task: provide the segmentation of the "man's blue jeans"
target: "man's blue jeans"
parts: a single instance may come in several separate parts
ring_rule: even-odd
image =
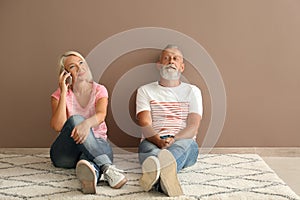
[[[105,164],[112,164],[113,160],[113,154],[112,149],[109,143],[105,140],[101,138],[96,138],[91,130],[87,138],[83,144],[76,144],[73,139],[70,135],[75,126],[85,120],[85,118],[79,115],[74,115],[69,118],[64,125],[60,133],[52,145],[50,149],[50,157],[54,166],[58,167],[67,168],[75,168],[77,163],[80,159],[84,159],[89,161],[96,168],[96,172],[99,178],[101,171],[101,166]]]
[[[167,148],[173,155],[176,160],[177,164],[177,172],[184,168],[191,166],[195,164],[197,160],[199,151],[198,149],[198,145],[194,139],[179,139],[181,140],[176,140],[174,144]],[[139,148],[139,160],[141,164],[142,164],[147,157],[152,156],[157,156],[161,149],[159,148],[154,144],[145,139],[140,143]]]

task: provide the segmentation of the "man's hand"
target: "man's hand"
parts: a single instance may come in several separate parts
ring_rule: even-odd
[[[152,139],[151,143],[152,142],[161,149],[165,149],[169,147],[173,144],[174,144],[175,141],[174,138],[170,137],[169,138],[163,139],[160,138],[160,139],[153,141]]]
[[[173,143],[174,145],[175,139],[172,137],[167,138],[165,139],[165,143],[166,143],[168,147],[172,145]]]

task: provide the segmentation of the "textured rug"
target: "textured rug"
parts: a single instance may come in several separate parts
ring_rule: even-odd
[[[137,154],[116,154],[114,164],[119,168],[124,170],[129,181],[122,189],[111,189],[104,180],[97,185],[97,195],[85,195],[80,192],[80,185],[75,175],[75,169],[65,169],[55,168],[51,163],[48,155],[38,154],[40,155],[0,154],[0,199],[28,199],[32,200],[39,199],[137,199],[193,199],[206,200],[217,199],[224,200],[247,199],[252,200],[265,199],[272,199],[276,200],[285,199],[293,200],[300,199],[267,165],[257,154],[210,154],[203,156],[199,156],[197,164],[180,172],[179,177],[185,195],[173,198],[168,197],[163,194],[154,191],[144,192],[138,183],[139,178],[141,175],[141,169],[137,158]]]

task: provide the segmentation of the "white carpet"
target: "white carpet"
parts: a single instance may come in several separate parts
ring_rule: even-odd
[[[260,199],[267,200],[278,200],[283,199],[296,200],[300,199],[267,165],[257,154],[209,154],[202,157],[199,156],[197,164],[192,167],[186,169],[179,173],[179,177],[185,195],[174,198],[167,197],[163,194],[154,191],[148,192],[143,192],[142,188],[138,185],[138,180],[141,175],[141,171],[136,154],[116,154],[114,164],[119,168],[124,170],[129,181],[124,187],[118,190],[110,188],[105,182],[101,182],[97,187],[97,195],[85,195],[80,192],[80,185],[75,175],[75,170],[72,169],[68,170],[53,167],[51,163],[48,155],[30,155],[0,154],[0,199],[28,199],[32,200],[39,199],[137,199],[190,199],[209,200],[213,199],[228,200],[243,199],[256,200]]]

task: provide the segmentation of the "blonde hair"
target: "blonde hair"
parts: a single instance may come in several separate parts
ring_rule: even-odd
[[[64,53],[60,58],[58,64],[59,70],[59,74],[61,74],[65,69],[64,63],[65,59],[69,56],[76,56],[83,60],[85,63],[86,61],[85,59],[79,52],[75,51],[68,51]]]

